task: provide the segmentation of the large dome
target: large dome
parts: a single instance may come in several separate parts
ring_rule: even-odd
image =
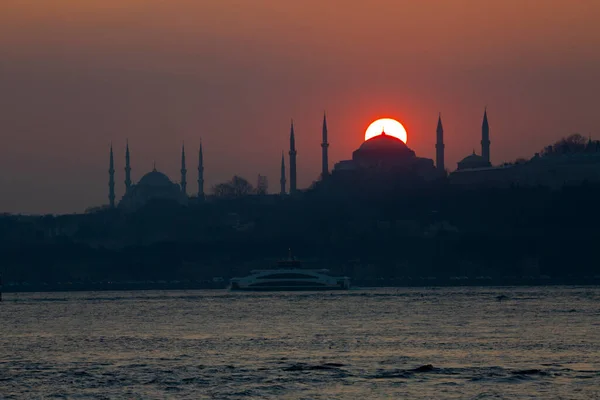
[[[120,202],[119,207],[128,210],[136,210],[153,201],[168,202],[183,205],[188,203],[188,197],[178,184],[174,183],[164,174],[155,169],[144,175],[139,182],[128,189]]]
[[[382,134],[365,141],[354,153],[354,157],[359,156],[392,156],[400,158],[410,158],[415,157],[415,153],[401,140],[391,135]]]
[[[155,170],[151,171],[153,172],[148,173],[142,177],[138,183],[138,185],[145,186],[160,187],[173,185],[169,178],[164,174]]]
[[[353,153],[352,160],[359,166],[365,168],[370,168],[374,167],[381,168],[388,168],[406,164],[411,162],[416,159],[415,152],[409,148],[403,141],[391,135],[382,134],[366,141]]]
[[[418,157],[403,141],[394,136],[383,133],[363,142],[359,148],[352,153],[352,160],[347,160],[337,163],[334,168],[334,175],[345,176],[352,176],[354,170],[359,174],[350,179],[362,176],[371,179],[377,177],[374,173],[382,177],[394,176],[394,179],[434,179],[440,176],[440,172],[435,168],[433,160]]]

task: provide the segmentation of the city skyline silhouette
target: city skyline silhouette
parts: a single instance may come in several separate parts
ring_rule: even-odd
[[[281,152],[288,149],[289,118],[295,118],[298,188],[306,188],[320,175],[322,111],[327,110],[330,165],[345,158],[363,142],[365,128],[378,117],[394,117],[407,128],[411,148],[421,155],[434,159],[437,116],[441,111],[445,125],[446,167],[450,170],[479,143],[482,110],[489,107],[494,164],[531,156],[548,144],[576,132],[598,139],[600,122],[595,97],[600,88],[597,71],[600,66],[600,30],[594,20],[600,5],[593,1],[532,3],[512,1],[480,3],[469,1],[417,5],[412,2],[350,2],[341,7],[333,2],[323,4],[313,1],[296,4],[262,1],[251,4],[227,2],[217,4],[95,1],[79,3],[65,1],[29,7],[12,2],[0,14],[0,86],[0,129],[2,140],[0,155],[1,212],[67,213],[106,203],[108,148],[112,141],[117,162],[117,197],[121,197],[125,143],[128,138],[132,149],[132,179],[137,180],[156,165],[175,182],[179,174],[179,155],[182,142],[193,148],[203,140],[206,190],[238,173],[251,181],[259,174],[269,176],[270,192],[277,192]]]

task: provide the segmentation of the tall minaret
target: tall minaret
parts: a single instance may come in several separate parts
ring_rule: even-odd
[[[131,184],[131,175],[130,158],[130,154],[128,142],[127,140],[126,147],[126,152],[125,159],[126,157],[125,174],[125,179],[126,193],[130,190]]]
[[[114,172],[115,174],[114,165],[113,148],[111,143],[110,149],[109,174],[109,197],[108,195],[110,208],[114,208],[115,206],[115,190]]]
[[[444,156],[445,146],[443,140],[443,128],[441,118],[441,112],[438,118],[438,122],[436,132],[437,137],[436,148],[436,166],[439,171],[444,172],[445,170]]]
[[[284,154],[282,150],[281,169],[281,175],[280,182],[281,186],[280,193],[283,197],[286,193],[286,178],[285,169]]]
[[[203,157],[202,142],[200,141],[199,151],[198,166],[198,199],[200,200],[204,200],[205,196],[204,191],[204,181],[203,174],[204,170],[203,165]]]
[[[290,140],[290,149],[289,153],[290,159],[290,194],[295,194],[297,189],[296,182],[297,184],[296,177],[296,156],[297,154],[295,146],[294,125],[292,119],[291,123]]]
[[[187,195],[187,183],[186,176],[187,172],[185,158],[185,148],[184,144],[182,144],[181,165],[181,182],[180,184],[182,192]]]
[[[481,142],[482,148],[482,156],[486,162],[490,163],[490,149],[489,130],[489,126],[487,116],[487,107],[484,111],[484,114],[482,126],[482,138]]]
[[[322,145],[321,143],[322,151],[322,175],[321,173],[322,180],[326,179],[329,174],[328,163],[328,147],[329,145],[327,141],[327,128],[326,115],[325,112],[323,117],[322,138]]]

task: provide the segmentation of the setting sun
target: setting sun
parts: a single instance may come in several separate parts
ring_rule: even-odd
[[[389,118],[383,118],[375,121],[370,124],[365,133],[365,141],[377,136],[381,135],[383,131],[387,135],[393,136],[401,140],[405,143],[407,142],[407,133],[405,129],[401,123],[393,119]]]

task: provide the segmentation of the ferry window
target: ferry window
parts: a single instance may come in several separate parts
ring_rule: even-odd
[[[257,278],[259,279],[313,279],[316,277],[309,275],[293,273],[280,273],[282,274],[277,274],[267,275]]]
[[[304,286],[309,287],[326,286],[326,284],[320,282],[302,281],[281,281],[277,282],[273,281],[274,282],[263,282],[255,283],[248,286],[253,287],[302,287]]]

